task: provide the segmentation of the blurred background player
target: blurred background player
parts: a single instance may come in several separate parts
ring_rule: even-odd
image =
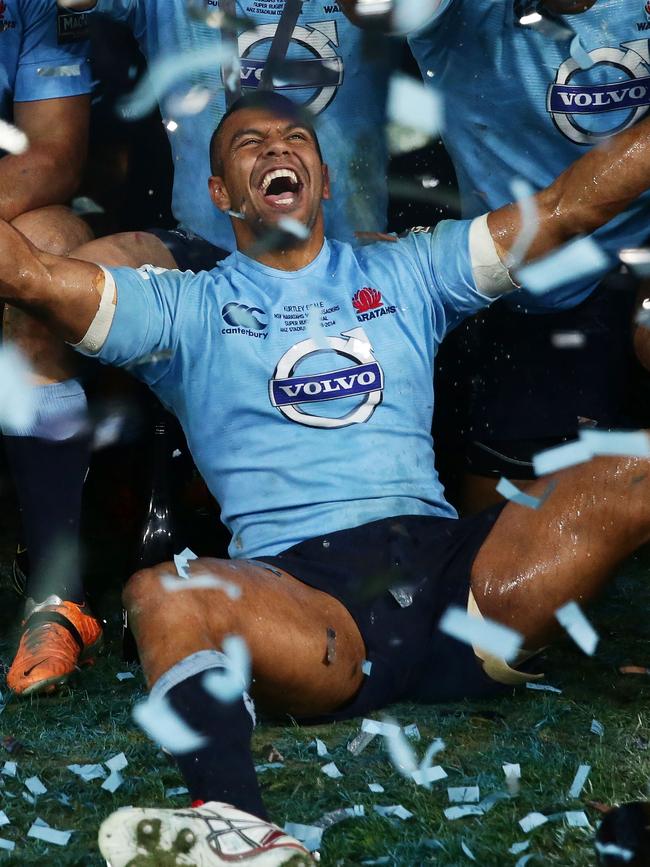
[[[209,270],[235,246],[229,217],[217,211],[209,198],[207,184],[197,184],[197,178],[209,178],[209,143],[212,132],[229,104],[242,94],[261,88],[280,90],[313,114],[337,195],[325,216],[330,237],[354,241],[354,233],[382,231],[386,224],[387,197],[386,170],[388,155],[383,132],[387,86],[392,64],[391,42],[380,36],[369,36],[350,23],[336,5],[290,0],[271,11],[260,12],[253,0],[223,0],[220,10],[206,3],[181,0],[100,0],[74,4],[76,12],[102,13],[129,26],[149,64],[210,51],[210,63],[188,74],[175,76],[173,85],[156,93],[171,147],[174,171],[172,210],[178,227],[116,234],[83,244],[74,251],[75,257],[108,265],[138,267],[145,264],[184,270]],[[13,666],[9,686],[19,694],[53,688],[50,681],[43,683],[39,668]],[[22,348],[30,358],[45,341],[54,357],[62,344],[39,327],[32,334],[25,330]],[[37,524],[48,523],[57,507],[55,488],[52,501],[33,498],[24,506]],[[78,467],[79,486],[87,470],[87,449]],[[52,389],[59,388],[57,368],[47,370]],[[161,76],[153,65],[154,91]],[[79,381],[75,380],[81,399],[85,400]],[[44,449],[37,460],[49,460]],[[79,524],[80,501],[78,497],[76,519]],[[70,413],[83,415],[76,405]]]
[[[88,437],[83,425],[87,402],[81,383],[76,377],[77,366],[70,363],[71,350],[52,344],[49,334],[34,318],[12,306],[4,307],[3,342],[29,354],[33,370],[35,407],[31,423],[19,425],[5,421],[3,428],[5,449],[21,503],[23,530],[31,558],[27,614],[31,611],[12,672],[35,667],[45,689],[49,681],[73,670],[80,656],[86,655],[101,638],[101,626],[86,610],[76,546],[82,483],[87,465]],[[80,181],[86,155],[91,82],[84,36],[85,16],[60,7],[52,0],[7,0],[0,5],[0,116],[24,131],[30,144],[23,153],[4,152],[0,160],[0,216],[14,225],[43,251],[64,255],[93,237],[87,225],[63,205],[74,193]],[[65,569],[57,572],[55,584],[50,568],[55,552],[66,548]],[[33,657],[31,645],[37,643],[37,658]]]
[[[513,179],[524,179],[537,192],[589,148],[645,116],[650,105],[650,53],[646,29],[650,16],[645,3],[610,0],[542,0],[538,2],[440,0],[429,24],[409,39],[424,82],[444,98],[445,112],[441,136],[456,168],[464,218],[471,217],[514,200]],[[570,279],[561,292],[553,292],[555,311],[543,316],[545,298],[522,291],[500,302],[452,337],[452,349],[445,347],[446,379],[438,384],[441,406],[453,407],[443,424],[451,430],[437,442],[457,442],[458,428],[465,428],[468,473],[460,500],[466,511],[475,511],[499,499],[493,488],[501,475],[518,480],[533,479],[532,454],[575,435],[579,426],[622,427],[643,419],[629,418],[625,397],[632,366],[630,319],[634,304],[634,289],[616,274],[619,249],[643,244],[649,233],[650,199],[646,195],[630,210],[594,235],[599,245],[610,256],[608,265],[581,279]],[[364,3],[347,0],[342,4],[358,23],[372,23],[372,17],[359,15]],[[470,395],[467,417],[459,407],[463,381]]]

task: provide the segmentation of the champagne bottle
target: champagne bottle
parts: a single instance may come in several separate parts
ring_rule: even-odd
[[[152,461],[150,489],[150,499],[138,538],[138,543],[131,573],[172,559],[176,549],[176,538],[172,506],[172,489],[170,477],[171,445],[167,422],[162,416],[156,419],[153,436]],[[128,662],[136,661],[138,657],[136,644],[133,635],[128,626],[128,615],[124,608],[123,613],[123,657]]]

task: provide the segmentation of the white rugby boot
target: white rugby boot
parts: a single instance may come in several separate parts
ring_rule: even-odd
[[[177,809],[125,807],[111,814],[100,826],[98,838],[99,848],[109,867],[215,867],[219,865],[262,867],[310,867],[316,863],[300,842],[284,833],[279,827],[224,803],[209,802],[201,806]]]

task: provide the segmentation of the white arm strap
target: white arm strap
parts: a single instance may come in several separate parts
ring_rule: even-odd
[[[483,295],[490,297],[495,297],[519,288],[513,281],[507,268],[500,258],[488,226],[488,215],[485,214],[472,220],[469,232],[469,251],[473,274],[477,290]]]
[[[71,344],[73,348],[85,355],[96,355],[102,348],[107,338],[112,324],[116,306],[116,287],[114,279],[111,273],[103,267],[99,266],[104,274],[104,285],[99,306],[94,318],[83,338],[77,344]]]

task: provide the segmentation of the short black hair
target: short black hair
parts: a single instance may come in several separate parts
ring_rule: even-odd
[[[224,171],[220,153],[221,133],[224,125],[228,118],[239,111],[247,109],[261,109],[280,116],[292,119],[309,130],[313,136],[319,159],[323,162],[321,149],[313,123],[312,117],[306,109],[284,96],[273,91],[259,90],[238,98],[223,115],[211,137],[209,149],[211,171],[213,175],[217,175]]]

